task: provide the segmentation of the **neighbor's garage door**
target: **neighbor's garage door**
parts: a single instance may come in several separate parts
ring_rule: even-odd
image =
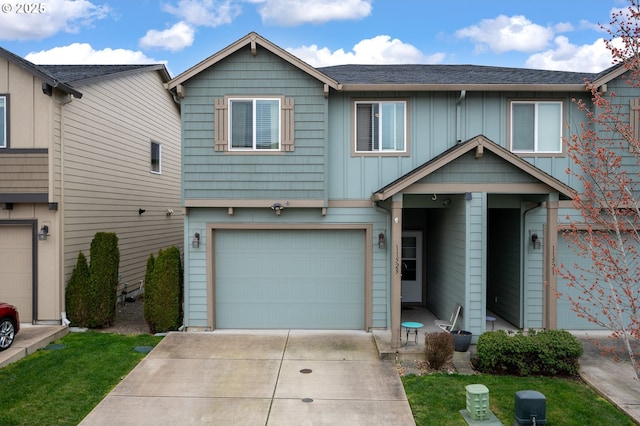
[[[21,226],[0,226],[0,300],[14,305],[18,308],[21,322],[31,322],[32,316],[32,228]]]
[[[266,329],[296,328],[303,329],[364,329],[364,301],[365,297],[364,268],[364,231],[345,230],[215,230],[215,286],[216,304],[215,308],[216,328],[243,328]]]

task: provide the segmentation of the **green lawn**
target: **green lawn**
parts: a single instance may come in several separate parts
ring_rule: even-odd
[[[514,413],[515,393],[524,390],[536,390],[546,397],[546,408],[547,426],[572,425],[580,426],[587,425],[635,425],[630,419],[580,380],[542,377],[524,377],[479,375],[435,374],[419,376],[411,375],[401,377],[417,426],[436,425],[440,426],[457,425],[468,425],[459,412],[466,408],[466,385],[477,383],[485,385],[489,390],[490,409],[504,425],[512,425],[514,421]]]
[[[138,363],[146,354],[134,351],[137,346],[155,346],[162,338],[149,335],[122,335],[93,332],[69,334],[54,343],[65,347],[54,350],[41,350],[23,359],[0,370],[0,425],[77,425]]]

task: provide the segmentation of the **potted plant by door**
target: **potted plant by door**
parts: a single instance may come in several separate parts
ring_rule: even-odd
[[[466,352],[470,345],[472,337],[472,333],[468,331],[460,330],[454,330],[450,332],[454,337],[454,348],[456,352]]]

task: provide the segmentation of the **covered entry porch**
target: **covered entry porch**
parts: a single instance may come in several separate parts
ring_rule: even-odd
[[[510,328],[554,328],[555,314],[551,290],[555,284],[551,266],[557,243],[556,229],[558,200],[569,198],[570,188],[481,135],[472,140],[459,144],[375,193],[373,199],[380,204],[384,203],[391,213],[391,331],[393,348],[401,348],[401,322],[406,321],[409,307],[426,309],[438,319],[448,319],[454,306],[459,303],[463,309],[455,327],[472,332],[475,340],[487,327],[488,311],[505,321]],[[424,326],[433,326],[433,318],[429,323]],[[412,252],[413,245],[420,249]]]

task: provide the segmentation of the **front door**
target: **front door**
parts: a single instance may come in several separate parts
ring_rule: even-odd
[[[418,231],[404,231],[402,235],[402,280],[401,284],[402,299],[402,303],[422,303],[422,294],[423,290],[422,279],[422,232]]]

